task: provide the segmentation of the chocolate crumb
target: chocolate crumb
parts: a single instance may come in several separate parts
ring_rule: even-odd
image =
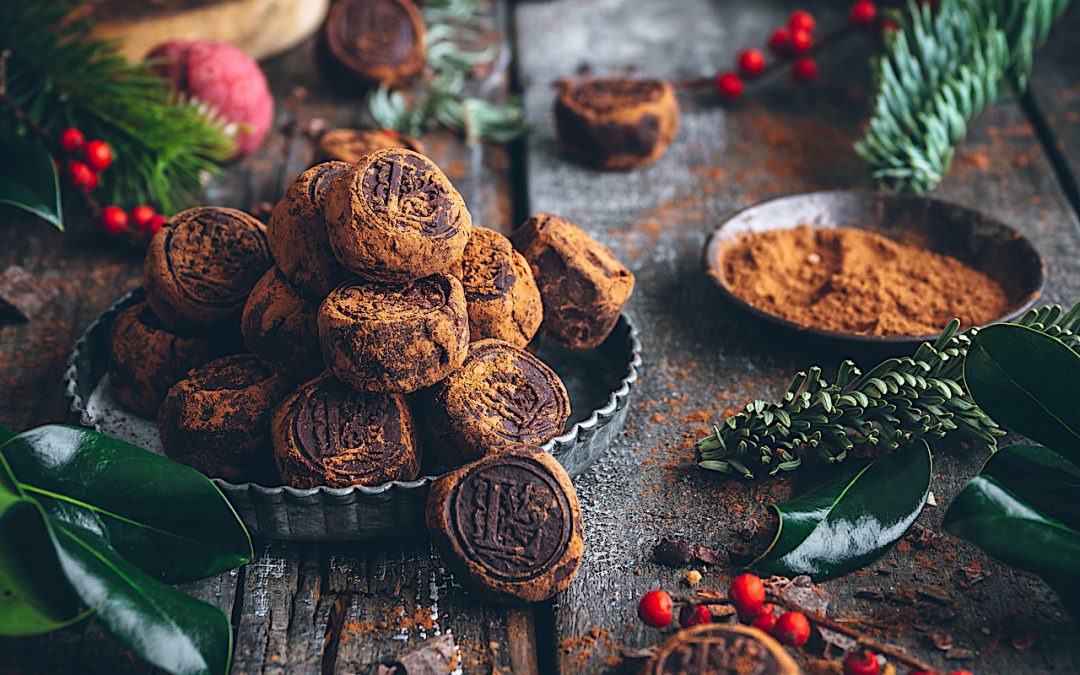
[[[0,317],[7,317],[16,319],[23,322],[28,322],[39,312],[56,297],[56,290],[46,288],[40,285],[35,277],[19,265],[10,265],[0,276]]]

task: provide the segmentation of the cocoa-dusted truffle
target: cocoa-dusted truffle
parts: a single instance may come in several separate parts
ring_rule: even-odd
[[[351,275],[337,260],[331,249],[324,218],[324,204],[328,185],[351,167],[348,163],[338,161],[330,161],[312,167],[299,175],[273,209],[267,225],[267,239],[276,264],[290,281],[307,296],[317,302],[321,301],[332,289]]]
[[[419,10],[411,0],[340,0],[331,6],[324,28],[325,45],[332,56],[360,80],[370,83],[400,84],[418,74],[426,64],[425,28]]]
[[[187,374],[189,370],[228,353],[236,347],[233,343],[194,337],[181,337],[167,330],[143,301],[122,311],[113,322],[109,366],[110,380],[113,394],[125,407],[143,417],[154,417],[161,402],[170,388]]]
[[[556,101],[555,114],[559,142],[566,152],[585,164],[604,169],[624,170],[648,165],[660,158],[677,133],[679,110],[674,88],[664,80],[617,78],[596,79],[586,78],[565,83]]]
[[[144,263],[143,275],[148,304],[164,325],[179,332],[216,336],[234,331],[248,294],[272,262],[263,224],[244,212],[224,207],[198,207],[181,212],[172,217],[151,240]]]
[[[773,638],[757,628],[735,624],[707,623],[678,631],[657,649],[641,671],[642,675],[697,675],[701,673],[713,673],[719,675],[742,675],[750,673],[765,675],[799,675],[802,671],[783,647]]]
[[[325,368],[319,346],[316,318],[317,307],[298,293],[275,266],[267,271],[251,292],[242,314],[241,331],[245,345],[270,368],[295,382],[303,382],[322,372]]]
[[[571,410],[568,394],[559,376],[535,356],[506,342],[498,340],[482,340],[471,344],[463,365],[426,395],[426,421],[433,448],[451,462],[459,464],[493,453],[525,445],[539,447],[563,432]]]
[[[568,587],[580,565],[583,549],[583,525],[578,499],[570,479],[558,461],[545,452],[529,449],[518,450],[489,456],[444,475],[431,485],[426,512],[427,526],[433,540],[457,580],[483,596],[506,602],[535,602],[548,599]]]
[[[355,164],[365,155],[378,150],[392,148],[405,148],[423,154],[424,147],[421,141],[411,136],[388,129],[380,130],[362,130],[347,128],[329,130],[319,138],[316,154],[316,162],[337,160]]]
[[[398,393],[409,393],[436,383],[458,368],[465,357],[469,341],[468,318],[463,290],[458,280],[446,274],[437,274],[415,281],[402,284],[385,284],[354,281],[345,283],[333,291],[320,306],[317,319],[319,338],[326,363],[338,378],[359,390]]]
[[[461,277],[468,306],[471,341],[489,338],[500,339],[522,348],[530,342],[540,326],[543,316],[541,296],[528,264],[522,255],[513,249],[511,242],[504,236],[490,229],[474,227],[463,255]]]
[[[355,485],[377,485],[393,480],[414,480],[420,472],[421,451],[411,413],[403,397],[398,395],[358,392],[342,383],[327,372],[298,388],[273,415],[273,433],[274,454],[281,478],[289,486],[308,488],[322,485],[339,488]]]
[[[542,213],[527,219],[511,236],[514,246],[529,261],[543,300],[544,315],[541,332],[573,348],[585,349],[597,347],[607,338],[617,321],[623,306],[632,293],[635,277],[613,255],[607,248],[592,238],[578,226],[554,214]]]
[[[427,157],[406,149],[385,149],[368,154],[329,186],[325,210],[331,246],[338,260],[356,274],[373,281],[402,282],[445,271],[460,258],[469,237],[471,218],[462,198],[442,171]]]
[[[270,425],[272,409],[288,394],[290,386],[285,378],[271,371],[252,354],[225,357],[206,364],[172,387],[158,411],[159,432],[166,455],[190,466],[210,477],[219,477],[232,482],[255,482],[267,485],[278,484],[271,448]]]

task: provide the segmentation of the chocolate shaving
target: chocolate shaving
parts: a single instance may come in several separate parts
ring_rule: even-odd
[[[56,289],[47,289],[41,286],[35,277],[19,265],[10,265],[0,276],[0,317],[6,317],[16,319],[22,322],[28,322],[33,318],[50,302],[56,297]]]
[[[939,534],[917,523],[912,526],[912,527],[906,538],[916,548],[920,550],[936,550],[941,548],[941,540]]]
[[[964,660],[973,659],[975,655],[974,651],[970,649],[953,647],[947,650],[944,655],[944,658],[948,660]]]
[[[664,537],[655,547],[653,551],[654,560],[661,564],[672,567],[683,567],[695,562],[705,565],[717,564],[718,559],[717,554],[711,549],[701,545],[697,545],[687,540],[681,539],[671,539]]]

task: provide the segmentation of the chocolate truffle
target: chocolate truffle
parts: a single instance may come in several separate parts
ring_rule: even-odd
[[[564,385],[556,373],[534,355],[501,340],[482,340],[471,344],[463,366],[426,394],[428,432],[441,457],[458,464],[476,459],[485,455],[522,446],[540,446],[563,432],[571,410],[569,399]]]
[[[355,273],[372,281],[403,282],[445,271],[461,257],[471,229],[471,217],[460,195],[440,169],[427,157],[406,149],[377,150],[365,156],[329,186],[326,202],[326,220],[332,249],[340,262]]]
[[[158,418],[160,437],[167,456],[190,466],[210,477],[218,477],[233,482],[255,482],[266,485],[278,485],[271,449],[270,424],[272,409],[288,394],[290,387],[286,379],[268,369],[253,355],[246,354],[226,357],[207,363],[173,386],[159,409]]]
[[[273,209],[267,227],[267,239],[276,264],[291,283],[312,300],[319,302],[336,286],[352,275],[338,262],[331,249],[325,222],[323,209],[328,185],[351,167],[348,163],[337,161],[330,161],[311,167],[298,176]]]
[[[355,164],[365,155],[378,150],[392,148],[405,148],[423,154],[424,150],[423,144],[417,138],[388,129],[380,130],[360,130],[348,128],[329,130],[319,138],[317,147],[316,162],[337,160]]]
[[[109,373],[113,394],[125,407],[143,417],[154,417],[162,400],[173,385],[186,376],[189,370],[229,353],[236,345],[194,337],[182,337],[166,330],[144,301],[126,309],[117,316],[112,327]]]
[[[298,388],[273,415],[272,430],[275,460],[282,479],[286,484],[302,489],[325,485],[336,489],[356,485],[377,485],[393,480],[415,480],[420,472],[421,451],[411,413],[403,397],[399,395],[357,392],[326,372]]]
[[[535,602],[548,599],[568,587],[580,565],[583,549],[583,525],[578,499],[569,477],[559,462],[546,452],[530,449],[517,450],[490,456],[464,466],[437,479],[431,486],[426,511],[426,522],[433,541],[458,581],[485,597],[506,602]]]
[[[334,58],[360,80],[369,83],[399,84],[417,75],[426,64],[425,28],[420,12],[411,0],[340,0],[331,6],[324,28],[325,46]]]
[[[660,158],[677,133],[679,118],[679,110],[674,88],[664,80],[616,78],[597,79],[587,78],[569,82],[563,86],[556,100],[555,113],[559,142],[566,152],[585,164],[604,169],[624,170],[648,165]]]
[[[521,254],[514,250],[510,241],[504,236],[490,229],[473,227],[462,261],[461,279],[468,305],[470,339],[474,341],[487,338],[499,339],[520,347],[527,345],[539,329],[543,316],[541,296],[529,265]]]
[[[543,300],[543,320],[541,332],[572,348],[585,349],[597,347],[607,338],[617,321],[623,306],[632,293],[635,277],[613,255],[607,248],[592,238],[576,225],[558,216],[542,212],[526,220],[511,236],[514,246],[529,261]]]
[[[303,382],[322,372],[325,368],[319,346],[316,318],[317,306],[307,300],[296,291],[275,266],[267,271],[251,292],[242,314],[241,331],[245,345],[268,367],[295,382]]]
[[[387,284],[353,281],[339,286],[321,303],[317,318],[319,339],[326,364],[337,377],[358,390],[395,393],[409,393],[436,383],[461,366],[467,352],[469,340],[468,318],[464,293],[459,280],[446,274],[436,274],[416,281],[402,284]]]
[[[736,624],[706,623],[679,631],[666,640],[648,661],[641,671],[642,675],[698,675],[704,673],[720,675],[745,675],[750,673],[764,675],[800,675],[801,671],[793,659],[775,639],[759,629]]]
[[[202,334],[214,336],[234,332],[248,294],[272,262],[263,224],[245,212],[223,207],[198,207],[181,212],[172,217],[152,239],[144,261],[143,275],[148,304],[166,327],[186,334]]]

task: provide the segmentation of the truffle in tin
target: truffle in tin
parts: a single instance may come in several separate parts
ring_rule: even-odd
[[[270,368],[295,382],[303,382],[322,372],[325,368],[319,344],[316,319],[317,305],[310,302],[294,289],[278,268],[272,267],[252,290],[242,314],[241,331],[245,345]]]
[[[539,328],[543,317],[543,307],[540,293],[528,263],[505,236],[487,228],[474,227],[462,258],[461,279],[467,301],[470,326],[470,338],[474,341],[489,338],[500,339],[522,348],[531,341]]]

